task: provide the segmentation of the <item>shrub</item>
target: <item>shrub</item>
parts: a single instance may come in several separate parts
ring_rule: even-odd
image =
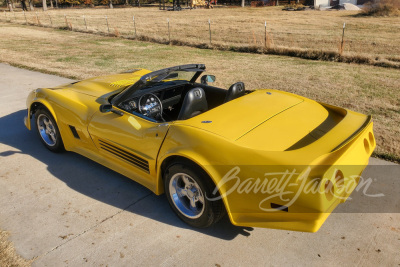
[[[373,0],[373,1],[366,3],[364,6],[362,14],[364,15],[371,16],[399,16],[400,14],[400,0]]]

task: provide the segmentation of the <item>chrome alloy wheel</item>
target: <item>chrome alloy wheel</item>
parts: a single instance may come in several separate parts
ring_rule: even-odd
[[[204,195],[201,188],[197,182],[193,178],[188,175],[184,173],[177,173],[172,176],[169,184],[169,188],[170,196],[176,208],[185,216],[191,219],[195,219],[200,217],[203,213],[205,208],[205,202]]]
[[[37,119],[37,126],[41,137],[46,144],[50,146],[54,146],[55,145],[57,140],[56,129],[51,120],[44,114],[40,114],[38,118]]]

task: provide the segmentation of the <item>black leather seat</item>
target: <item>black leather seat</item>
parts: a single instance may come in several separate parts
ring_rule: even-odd
[[[208,106],[205,93],[203,89],[199,87],[198,87],[190,90],[189,90],[184,99],[180,112],[178,116],[178,120],[184,120],[188,119],[208,110]]]
[[[243,96],[245,93],[245,86],[243,82],[238,82],[234,84],[230,86],[230,87],[225,98],[224,103],[228,102],[236,98]]]

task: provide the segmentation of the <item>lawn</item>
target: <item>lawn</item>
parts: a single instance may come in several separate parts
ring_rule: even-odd
[[[167,18],[170,23],[170,38],[176,42],[180,41],[189,44],[208,44],[210,39],[208,20],[211,22],[212,44],[217,45],[241,47],[265,47],[265,21],[268,34],[268,45],[277,48],[302,49],[316,51],[331,51],[338,52],[341,40],[343,23],[347,23],[344,42],[344,55],[350,57],[359,56],[396,63],[400,62],[400,17],[356,17],[357,11],[317,11],[313,10],[297,12],[282,11],[280,7],[266,7],[264,8],[224,8],[187,10],[178,12],[161,11],[157,8],[125,8],[103,9],[67,9],[46,11],[27,12],[25,16],[22,12],[10,13],[0,17],[2,21],[6,20],[21,23],[29,23],[57,27],[71,26],[75,30],[116,34],[131,38],[135,37],[133,17],[135,17],[136,36],[165,41],[169,40]]]
[[[32,260],[26,260],[19,256],[16,252],[14,248],[12,243],[8,240],[9,234],[9,233],[4,231],[0,229],[0,266],[7,267],[26,267],[31,266]]]
[[[227,87],[234,82],[244,81],[247,89],[273,88],[291,92],[324,102],[340,106],[364,113],[373,115],[377,146],[376,152],[381,156],[400,157],[400,99],[399,95],[400,81],[400,71],[396,69],[354,64],[319,61],[313,61],[290,57],[231,52],[156,44],[75,32],[4,23],[0,23],[0,35],[5,37],[0,40],[0,61],[63,76],[79,79],[141,67],[153,70],[170,66],[189,63],[206,63],[208,73],[217,76],[217,86]]]

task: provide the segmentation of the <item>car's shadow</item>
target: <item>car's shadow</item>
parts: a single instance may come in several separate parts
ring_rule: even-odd
[[[21,110],[0,118],[0,142],[14,148],[9,150],[0,152],[0,158],[9,156],[18,153],[26,154],[46,164],[48,171],[55,177],[61,180],[71,188],[82,194],[102,202],[160,222],[178,227],[185,228],[222,239],[226,240],[230,240],[239,235],[249,236],[253,228],[237,227],[230,223],[228,216],[225,216],[221,221],[209,228],[205,229],[198,229],[192,228],[178,219],[170,208],[164,195],[160,196],[153,195],[150,191],[139,184],[101,165],[75,153],[69,152],[57,154],[51,152],[42,145],[35,131],[28,131],[23,124],[23,119],[27,110]],[[141,201],[137,202],[138,199],[142,199]]]

